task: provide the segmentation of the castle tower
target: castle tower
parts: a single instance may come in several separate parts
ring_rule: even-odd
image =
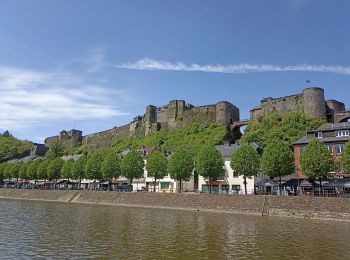
[[[311,88],[307,88],[303,90],[303,98],[304,110],[307,116],[314,118],[327,118],[326,111],[326,106],[324,94],[324,90],[321,88],[313,87]]]
[[[146,136],[154,132],[154,125],[158,124],[157,123],[157,107],[152,105],[148,105],[146,109],[145,120],[145,134]]]
[[[222,102],[218,102],[216,105],[216,123],[217,123],[222,126],[229,127],[233,122],[237,122],[240,120],[239,113],[239,109],[229,102],[224,101]]]
[[[170,128],[176,128],[176,120],[178,116],[182,114],[185,108],[185,101],[183,100],[173,100],[169,102],[168,111],[168,123]]]

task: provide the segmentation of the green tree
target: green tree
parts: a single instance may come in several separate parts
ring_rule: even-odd
[[[54,158],[62,157],[64,154],[64,147],[58,142],[53,142],[46,154],[47,157],[51,160],[56,159]]]
[[[144,161],[142,157],[137,151],[133,150],[127,154],[122,160],[121,165],[122,174],[129,180],[130,185],[132,185],[133,179],[138,178],[140,178],[144,176]]]
[[[281,140],[290,145],[291,145],[298,140],[304,136],[308,130],[315,129],[327,121],[317,118],[309,118],[302,112],[297,113],[295,112],[290,112],[283,114],[272,114],[258,119],[260,120],[250,122],[245,130],[245,134],[241,137],[241,143],[252,142],[257,143],[260,147],[264,148],[270,143],[275,140]]]
[[[279,183],[281,188],[281,177],[292,174],[294,171],[294,155],[291,149],[287,144],[280,140],[276,139],[269,143],[266,147],[262,156],[261,166],[263,173],[273,178],[279,178]]]
[[[1,164],[0,162],[0,181],[4,180],[4,172],[5,164],[3,163]]]
[[[347,142],[345,146],[342,154],[341,161],[341,166],[343,170],[346,174],[350,174],[350,142]]]
[[[13,164],[6,163],[4,169],[4,176],[9,182],[12,177],[12,173],[11,169],[13,165]]]
[[[320,188],[322,187],[322,180],[328,177],[331,171],[334,170],[335,163],[332,155],[327,148],[322,142],[317,139],[314,139],[306,146],[304,151],[301,156],[301,169],[304,175],[305,175],[311,180],[319,180]]]
[[[34,181],[36,185],[36,181],[38,178],[37,174],[38,168],[40,165],[42,161],[41,159],[37,159],[33,161],[28,165],[27,171],[27,175],[28,179],[34,180]]]
[[[260,157],[256,150],[251,146],[247,144],[242,144],[232,156],[231,163],[231,167],[236,175],[242,175],[244,179],[245,193],[247,196],[247,183],[246,178],[249,178],[258,174],[260,169]]]
[[[79,188],[81,188],[81,179],[84,178],[85,178],[85,172],[86,160],[87,162],[86,156],[81,156],[79,159],[74,162],[72,169],[72,177],[75,179],[79,179]]]
[[[147,136],[142,136],[142,134],[136,137],[132,137],[122,141],[118,141],[112,145],[116,147],[118,153],[126,150],[130,147],[132,149],[136,149],[143,146],[146,147],[159,146],[161,143],[162,149],[174,151],[180,148],[186,149],[190,151],[194,154],[198,152],[203,145],[211,145],[213,146],[222,142],[227,136],[227,129],[214,123],[215,124],[202,124],[194,123],[194,124],[181,128],[172,131],[168,131],[162,130]]]
[[[103,178],[109,180],[110,182],[113,178],[117,178],[121,176],[121,160],[119,156],[116,152],[115,150],[110,150],[105,156],[101,164],[101,170]]]
[[[196,169],[198,173],[199,174],[206,178],[209,178],[209,191],[211,194],[212,186],[212,180],[218,179],[224,172],[224,161],[219,151],[217,151],[214,146],[209,145],[207,145],[202,147],[202,148],[198,153],[196,159]]]
[[[88,179],[93,180],[94,180],[94,189],[96,189],[96,180],[98,179],[102,179],[101,166],[101,165],[103,158],[102,154],[100,152],[94,151],[88,158],[85,167],[85,175]]]
[[[23,163],[20,168],[19,173],[19,178],[23,180],[27,180],[29,179],[27,175],[27,169],[30,164],[29,162],[25,162],[27,163]]]
[[[68,179],[72,178],[72,174],[73,170],[74,160],[72,159],[68,159],[70,160],[65,161],[61,169],[61,178],[70,180]]]
[[[25,152],[30,151],[31,147],[32,147],[32,143],[25,141],[19,140],[14,137],[7,131],[0,136],[0,162],[3,161],[7,160],[15,156],[16,155],[20,155],[24,153]]]
[[[46,179],[48,179],[48,167],[50,163],[50,160],[45,160],[43,161],[42,161],[38,167],[37,172],[37,178],[40,179],[44,179],[46,183]]]
[[[24,163],[22,162],[16,162],[18,163],[14,163],[11,168],[12,169],[10,169],[12,178],[15,178],[16,180],[16,186],[18,186],[19,173],[21,166]]]
[[[47,175],[49,180],[54,180],[54,185],[56,189],[56,183],[58,178],[59,179],[60,178],[60,174],[62,166],[63,166],[64,162],[62,159],[58,157],[58,158],[51,160],[47,168]]]
[[[185,149],[180,149],[174,152],[174,153],[171,157],[168,162],[168,171],[171,177],[180,183],[179,187],[179,191],[181,194],[182,188],[182,182],[184,181],[188,181],[191,179],[193,170],[194,168],[194,163],[192,154],[187,150]]]
[[[168,163],[167,159],[164,154],[158,151],[155,151],[148,156],[147,160],[146,169],[149,177],[153,177],[154,179],[154,185],[153,190],[155,193],[156,189],[156,183],[157,179],[161,179],[165,177],[168,174],[167,169],[167,163]]]

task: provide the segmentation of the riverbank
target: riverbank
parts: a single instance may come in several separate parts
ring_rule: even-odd
[[[136,207],[155,208],[198,211],[205,211],[225,213],[247,214],[261,216],[271,216],[301,218],[350,221],[350,199],[344,198],[322,198],[305,196],[301,197],[265,196],[225,195],[213,194],[193,194],[185,193],[179,194],[175,193],[171,194],[161,193],[145,193],[141,192],[135,193],[111,192],[92,191],[84,190],[80,191],[68,190],[30,190],[0,189],[0,198],[7,199],[35,200],[42,201],[52,201],[66,203],[83,203],[107,205]]]

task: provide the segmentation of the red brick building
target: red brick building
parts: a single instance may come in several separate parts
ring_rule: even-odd
[[[296,171],[296,176],[299,178],[303,178],[304,176],[301,171],[300,161],[300,157],[306,146],[311,140],[316,138],[323,142],[327,146],[328,150],[332,153],[336,162],[339,162],[342,153],[344,149],[345,144],[350,140],[350,122],[342,122],[344,123],[328,124],[323,126],[315,130],[309,131],[306,136],[299,140],[294,144],[294,155]],[[337,166],[335,172],[336,175],[343,175],[339,166]]]

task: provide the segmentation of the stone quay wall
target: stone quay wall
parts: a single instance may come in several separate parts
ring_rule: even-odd
[[[106,205],[138,207],[198,211],[206,211],[224,213],[249,214],[260,216],[271,216],[301,218],[350,221],[350,198],[322,198],[306,196],[300,197],[266,196],[223,195],[215,194],[202,194],[184,193],[180,194],[176,193],[171,194],[159,193],[133,193],[111,192],[91,191],[85,190],[81,191],[67,190],[30,190],[0,189],[0,198],[5,199],[37,200],[40,201],[51,201],[67,203],[82,203]]]

